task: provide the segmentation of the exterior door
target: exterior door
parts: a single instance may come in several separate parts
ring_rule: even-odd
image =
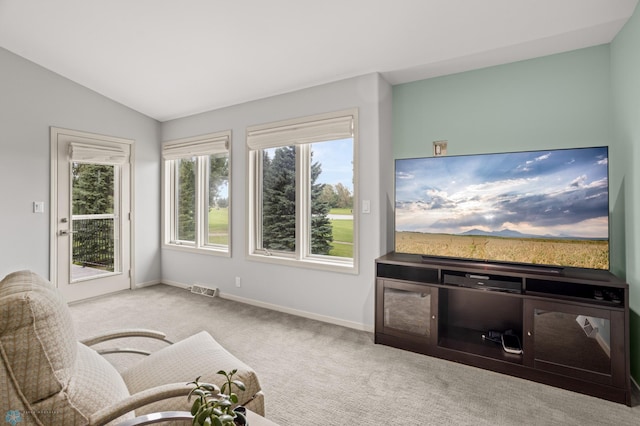
[[[67,301],[80,300],[131,288],[131,222],[130,218],[131,190],[131,153],[132,141],[52,127],[51,132],[52,179],[51,258],[51,279],[64,295]]]

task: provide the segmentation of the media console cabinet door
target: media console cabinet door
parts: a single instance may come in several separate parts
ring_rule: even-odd
[[[377,300],[376,331],[399,337],[405,337],[415,341],[421,341],[427,344],[431,344],[435,341],[437,326],[437,288],[428,286],[397,281],[377,279]]]
[[[525,362],[530,367],[555,373],[567,375],[591,382],[620,387],[624,387],[625,364],[624,359],[624,313],[620,311],[553,302],[527,300],[525,304],[525,328],[524,332]]]

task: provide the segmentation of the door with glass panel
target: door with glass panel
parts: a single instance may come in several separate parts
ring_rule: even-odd
[[[535,368],[585,380],[620,387],[625,385],[625,365],[624,350],[614,350],[618,348],[624,348],[624,310],[618,307],[609,309],[596,307],[534,300],[526,300],[524,304],[525,334],[524,332],[525,365]]]
[[[57,128],[51,128],[52,152],[52,213],[51,278],[64,295],[67,301],[79,300],[131,288],[131,249],[130,191],[131,147],[132,141]]]
[[[433,345],[437,344],[438,314],[438,288],[430,286],[400,281],[377,279],[377,311],[381,314],[376,316],[376,330],[386,334],[411,340],[422,345]]]

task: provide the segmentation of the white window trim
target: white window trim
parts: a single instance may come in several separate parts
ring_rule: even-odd
[[[335,112],[247,127],[247,157],[248,177],[246,185],[246,226],[247,234],[246,255],[247,259],[269,263],[346,273],[359,274],[359,217],[357,207],[359,203],[358,192],[358,109],[354,108]],[[303,220],[302,215],[309,215],[310,205],[306,205],[306,212],[298,207],[296,215],[297,224],[307,224],[303,227],[298,226],[296,232],[297,249],[295,253],[274,252],[258,249],[258,239],[262,233],[259,217],[254,213],[261,204],[261,191],[256,191],[259,186],[261,161],[256,164],[258,158],[257,151],[263,149],[295,145],[300,149],[306,149],[310,143],[342,139],[353,138],[353,177],[354,181],[353,206],[353,259],[310,254],[308,241],[310,237],[309,221]],[[307,198],[307,185],[300,181],[300,173],[296,174],[297,200]],[[309,167],[309,164],[298,164],[307,161],[308,155],[297,156],[296,168]],[[278,130],[284,130],[283,137],[278,137]]]
[[[169,141],[163,144],[162,151],[162,179],[163,185],[162,198],[162,236],[163,248],[180,251],[230,257],[232,250],[232,180],[231,130]],[[196,194],[197,192],[196,220],[197,227],[196,231],[195,242],[189,242],[171,241],[171,236],[175,234],[175,224],[173,211],[175,196],[175,169],[173,160],[190,156],[199,157],[221,153],[228,153],[229,175],[228,185],[229,189],[228,211],[229,219],[229,245],[207,244],[207,230],[200,226],[203,220],[202,216],[205,209],[206,196],[202,195],[208,191],[203,187],[202,182],[207,182],[208,172],[201,161],[196,161]]]

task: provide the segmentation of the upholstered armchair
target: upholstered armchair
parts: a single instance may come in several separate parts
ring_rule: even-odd
[[[90,346],[119,337],[143,336],[167,341],[163,333],[144,330],[126,330],[94,337],[81,342],[77,340],[68,307],[58,291],[47,281],[30,271],[19,271],[6,276],[0,283],[0,402],[0,413],[9,421],[47,425],[90,425],[117,424],[139,416],[165,411],[188,411],[189,407],[186,396],[191,388],[186,384],[199,376],[205,381],[221,385],[224,379],[216,371],[238,369],[237,378],[245,383],[247,390],[238,394],[241,404],[260,415],[264,415],[264,397],[255,372],[224,349],[205,331],[145,356],[137,363],[121,373]]]

